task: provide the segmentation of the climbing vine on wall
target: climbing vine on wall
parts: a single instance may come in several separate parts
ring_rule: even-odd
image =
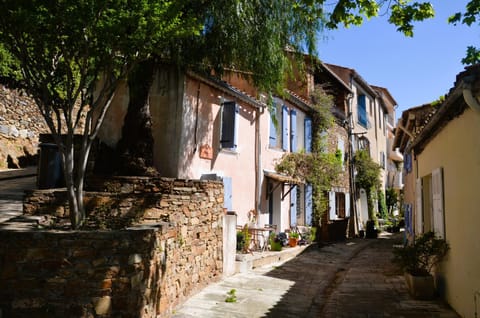
[[[369,219],[375,220],[374,206],[374,202],[377,197],[377,192],[380,188],[380,174],[381,168],[378,164],[374,162],[366,150],[358,150],[354,156],[354,163],[356,172],[355,179],[355,183],[358,190],[362,188],[366,190],[368,206]]]
[[[342,156],[338,154],[338,151],[331,153],[327,152],[325,132],[332,127],[334,120],[331,110],[333,103],[333,98],[326,93],[322,87],[317,86],[312,97],[313,107],[312,119],[313,123],[312,127],[313,129],[312,152],[308,153],[303,150],[299,152],[285,154],[276,165],[276,171],[304,181],[311,184],[313,188],[314,217],[313,221],[314,225],[319,224],[321,216],[327,207],[328,201],[325,195],[336,181],[342,170]]]

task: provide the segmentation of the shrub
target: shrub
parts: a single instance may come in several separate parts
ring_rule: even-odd
[[[449,249],[448,243],[442,239],[436,238],[434,232],[428,232],[416,238],[413,244],[405,246],[401,248],[394,248],[393,252],[394,254],[393,262],[397,264],[400,268],[414,276],[425,276],[429,275],[434,267],[443,260]]]

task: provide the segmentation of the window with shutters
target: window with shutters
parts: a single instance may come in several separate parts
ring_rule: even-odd
[[[289,150],[290,143],[288,139],[291,122],[289,119],[289,112],[288,108],[279,101],[273,105],[272,110],[270,121],[269,144],[270,148],[280,148],[285,151]]]
[[[222,105],[222,112],[221,131],[220,144],[222,149],[227,149],[236,150],[237,146],[238,135],[239,113],[239,106],[234,102],[223,102]]]
[[[366,103],[366,96],[363,94],[359,95],[358,96],[357,101],[358,123],[361,125],[366,128],[367,128],[368,122],[367,112]]]
[[[277,104],[274,103],[272,106],[270,116],[270,120],[269,141],[269,145],[272,149],[277,147],[277,129],[278,123],[277,108]]]

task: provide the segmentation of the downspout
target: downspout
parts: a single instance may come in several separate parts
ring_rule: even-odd
[[[462,91],[464,99],[467,104],[471,109],[480,114],[480,104],[477,98],[474,97],[472,91],[472,84],[475,79],[474,75],[463,78],[463,80]]]
[[[261,146],[260,125],[260,117],[264,112],[264,108],[257,108],[255,112],[256,113],[255,120],[255,169],[256,173],[255,178],[255,207],[257,218],[258,223],[258,218],[261,207],[261,185],[262,175],[263,171],[261,166],[262,158]]]
[[[353,94],[349,94],[347,98],[348,108],[347,126],[348,140],[348,156],[349,164],[350,194],[350,201],[349,203],[352,209],[352,214],[354,222],[353,225],[353,236],[357,236],[359,228],[356,202],[357,202],[356,190],[355,183],[355,171],[353,159],[353,151],[354,137],[353,130],[354,126],[353,121],[353,110],[352,104]]]
[[[199,108],[200,90],[201,86],[201,82],[199,80],[198,83],[197,93],[196,100],[196,115],[195,119],[194,138],[194,146],[193,153],[196,153],[198,146],[197,134],[198,126]]]

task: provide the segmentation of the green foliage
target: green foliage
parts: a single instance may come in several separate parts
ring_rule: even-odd
[[[386,204],[385,195],[382,189],[378,189],[377,193],[378,207],[379,214],[382,219],[385,219],[387,216],[387,206]]]
[[[299,239],[300,236],[298,232],[290,232],[289,235],[290,238]]]
[[[106,0],[18,1],[0,0],[0,58],[0,75],[20,81],[35,100],[52,134],[68,133],[65,143],[56,135],[56,141],[62,153],[73,227],[81,226],[85,217],[82,200],[84,172],[90,148],[120,81],[125,80],[138,63],[150,59],[172,62],[182,67],[196,68],[220,75],[226,68],[244,71],[258,88],[266,92],[279,91],[292,67],[285,53],[286,47],[293,57],[298,52],[314,53],[317,34],[325,27],[334,28],[341,23],[346,25],[362,23],[362,16],[371,17],[378,14],[379,3],[373,0],[343,0],[336,3],[332,12],[327,12],[325,0],[288,0],[270,1],[230,0],[204,1]],[[392,16],[401,15],[404,10],[409,12],[393,22],[397,25],[406,25],[410,22],[428,16],[428,7],[413,4],[411,13],[407,4],[392,10]],[[73,157],[73,134],[85,118],[83,147],[78,159]],[[302,57],[298,53],[293,63],[302,63]],[[396,4],[404,4],[403,0],[395,0]]]
[[[18,61],[15,57],[11,55],[9,51],[5,49],[4,45],[0,42],[0,77],[4,83],[6,82],[10,82],[16,83],[16,86],[20,86],[19,82],[21,79],[21,72]]]
[[[471,26],[476,23],[480,22],[480,0],[472,0],[466,4],[465,12],[458,12],[449,17],[448,22],[455,25],[459,23]],[[466,56],[460,61],[465,65],[471,65],[475,64],[480,63],[480,49],[476,47],[472,46],[468,46],[466,52]]]
[[[233,303],[237,302],[236,289],[231,289],[231,290],[227,292],[227,296],[225,300],[225,302],[229,303]]]
[[[467,47],[466,56],[460,61],[465,65],[471,65],[475,64],[480,63],[480,49],[477,48],[473,46],[469,46]]]
[[[333,117],[331,110],[333,103],[332,97],[326,94],[320,87],[317,86],[312,100],[314,104],[313,123],[314,132],[313,137],[312,153],[306,153],[304,150],[296,153],[289,153],[285,154],[275,167],[276,171],[307,182],[312,184],[314,191],[313,196],[314,208],[314,224],[318,224],[322,214],[326,210],[327,201],[323,193],[329,190],[340,174],[342,170],[342,159],[337,152],[333,153],[326,152],[326,137],[323,133],[329,129],[333,124]]]
[[[387,188],[386,191],[386,204],[387,210],[390,215],[392,214],[394,209],[397,207],[399,198],[398,199],[398,194],[396,190],[392,188]]]
[[[445,240],[436,238],[434,232],[428,232],[415,239],[414,243],[401,248],[394,248],[393,252],[394,254],[393,262],[397,264],[403,270],[415,276],[422,276],[430,274],[435,265],[441,262],[446,255],[449,249],[449,245]]]
[[[243,231],[237,231],[236,236],[236,250],[239,251],[243,251],[243,250],[245,243],[244,238]]]
[[[397,30],[403,33],[407,36],[413,36],[413,26],[412,22],[417,21],[422,21],[434,17],[435,12],[431,3],[427,2],[419,3],[420,2],[415,2],[411,4],[407,3],[410,1],[401,0],[395,2],[391,7],[391,15],[388,21],[396,26],[397,26]]]
[[[355,180],[356,187],[360,189],[362,188],[366,190],[367,194],[367,199],[369,218],[371,219],[375,219],[374,207],[373,203],[377,195],[377,191],[380,187],[380,175],[381,167],[376,163],[372,160],[367,151],[363,150],[358,150],[355,154],[353,159],[356,171]]]
[[[357,188],[363,188],[367,190],[372,188],[378,188],[380,185],[380,175],[381,167],[376,163],[372,160],[367,151],[363,150],[359,150],[355,152],[354,159],[355,168],[357,173],[355,177],[355,180]]]
[[[340,23],[347,27],[351,25],[361,25],[365,18],[369,19],[378,15],[381,10],[385,12],[390,11],[389,22],[397,27],[397,31],[404,33],[407,36],[413,36],[413,22],[425,20],[434,17],[434,10],[430,2],[417,2],[409,3],[412,1],[406,0],[382,1],[366,0],[342,0],[333,4],[334,8],[328,16],[327,28],[337,28]]]
[[[273,232],[271,232],[269,236],[269,242],[271,250],[272,251],[281,251],[283,247],[281,242],[277,235]]]
[[[241,232],[242,233],[243,241],[242,252],[246,253],[248,252],[250,248],[251,238],[251,233],[250,235],[248,224],[245,224]],[[238,238],[238,235],[237,236]]]

